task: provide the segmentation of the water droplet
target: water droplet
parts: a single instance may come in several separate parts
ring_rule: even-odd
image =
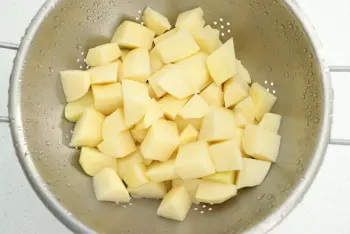
[[[269,14],[266,10],[264,13],[265,16],[268,16]]]

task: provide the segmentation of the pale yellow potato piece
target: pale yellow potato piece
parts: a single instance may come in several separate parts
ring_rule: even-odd
[[[161,182],[169,180],[171,180],[179,178],[179,177],[175,171],[175,166],[174,168],[175,160],[176,159],[170,159],[170,160],[163,162],[153,162],[148,168],[146,173],[149,179],[155,182]]]
[[[118,137],[119,133],[123,131],[128,129],[126,126],[124,119],[124,116],[123,109],[121,108],[117,110],[109,116],[107,116],[103,124],[102,133],[103,138],[104,140]]]
[[[86,108],[93,107],[94,105],[94,101],[93,96],[91,91],[89,90],[84,96],[76,100],[69,103],[65,106],[65,117],[68,121],[73,122],[77,122]]]
[[[230,40],[229,40],[218,49],[209,56],[207,62],[208,69],[214,81],[217,85],[220,85],[236,74],[237,70],[237,66],[234,45],[232,37]]]
[[[81,117],[74,127],[74,129],[70,144],[70,146],[75,147],[80,147],[84,146],[89,147],[95,147],[103,141],[102,132],[102,128],[105,117],[104,115],[100,113],[94,108],[86,108]]]
[[[237,74],[234,76],[236,77],[242,80],[243,80],[249,84],[252,82],[250,74],[248,71],[243,65],[241,61],[237,60]]]
[[[206,26],[198,30],[193,33],[193,36],[199,46],[204,53],[210,54],[222,46],[222,42],[220,40],[219,34],[220,34],[219,30],[215,29],[214,29],[209,25]]]
[[[136,151],[137,149],[135,145],[134,141],[129,131],[130,130],[125,130],[116,135],[112,138],[103,139],[105,140],[97,146],[100,151],[105,154],[112,157],[118,158],[122,158]]]
[[[242,167],[242,155],[239,148],[236,143],[235,140],[228,140],[230,141],[226,141],[215,144],[209,146],[209,150],[213,163],[214,163],[216,172],[222,172],[240,170]]]
[[[113,169],[109,168],[105,168],[96,175],[93,178],[93,187],[97,200],[102,201],[107,201],[119,203],[126,203],[130,202],[131,199],[129,194],[126,188],[121,180],[117,174]]]
[[[259,124],[259,126],[264,128],[265,129],[275,133],[278,133],[280,126],[282,117],[280,115],[271,113],[266,113],[263,117]]]
[[[207,103],[198,95],[196,94],[191,98],[181,110],[178,115],[184,119],[198,119],[202,118],[206,115],[211,111],[211,109]]]
[[[123,181],[127,184],[128,188],[135,188],[148,183],[150,181],[149,180],[146,174],[146,166],[142,163],[134,163],[136,164],[131,164],[129,165],[127,170],[125,170],[122,177]]]
[[[91,82],[90,77],[90,73],[86,71],[76,70],[70,70],[66,71],[61,71],[60,73],[61,81],[63,89],[66,99],[67,102],[71,102],[76,100],[84,96],[89,90]]]
[[[89,49],[85,61],[88,66],[92,67],[96,66],[105,65],[114,61],[118,59],[121,55],[121,51],[117,43],[110,43],[102,45]]]
[[[79,159],[79,162],[81,166],[85,173],[91,176],[95,176],[98,173],[103,169],[106,168],[110,168],[116,171],[117,171],[117,162],[115,158],[105,155],[94,148],[84,147],[82,147]]]
[[[245,153],[254,158],[266,161],[272,162],[276,162],[278,156],[280,144],[281,137],[277,134],[263,128],[263,127],[252,125],[247,125],[244,131],[242,142],[243,148]]]
[[[175,123],[162,119],[161,119],[154,123],[148,131],[146,136],[140,147],[140,150],[144,158],[154,160],[161,161],[165,161],[169,159],[173,153],[178,147],[180,143],[180,139],[177,127]]]
[[[199,185],[197,191],[196,196],[196,200],[203,203],[209,203],[220,204],[230,199],[236,195],[237,193],[237,189],[235,185],[231,184],[227,184],[219,183],[208,181],[203,180]]]
[[[179,187],[172,188],[164,197],[157,211],[157,215],[159,216],[178,221],[183,221],[186,217],[191,207],[192,202],[186,190],[183,186],[177,186]]]
[[[157,50],[153,49],[150,52],[150,59],[151,73],[153,74],[158,71],[162,68],[163,68],[165,64],[163,62],[160,57],[160,55],[159,55]]]
[[[128,191],[133,198],[138,198],[157,199],[162,199],[166,194],[168,190],[164,182],[159,183],[153,182],[152,181],[138,187],[132,188],[128,188]]]
[[[203,141],[194,142],[184,145],[180,146],[176,159],[175,165],[175,169],[178,175],[183,179],[195,179],[203,177],[215,173],[215,167],[212,160],[209,152],[209,148],[207,143]]]
[[[172,187],[183,186],[184,186],[188,193],[192,202],[195,204],[197,204],[200,202],[196,201],[195,196],[199,185],[201,181],[202,180],[196,179],[192,180],[192,179],[185,180],[181,179],[177,179],[172,181]]]
[[[191,125],[199,132],[201,127],[202,121],[202,119],[183,119],[182,117],[178,116],[177,116],[174,121],[177,125],[179,130],[182,131],[189,125]]]
[[[168,67],[164,67],[162,68],[149,77],[149,80],[148,78],[149,83],[157,97],[158,98],[159,98],[163,97],[166,93],[166,91],[165,91],[161,88],[159,84],[159,80],[163,78],[163,77],[168,75],[169,73],[169,72],[167,68]]]
[[[247,158],[243,158],[243,165],[242,170],[238,172],[237,177],[236,183],[237,189],[240,189],[246,187],[251,187],[259,185],[262,183],[266,176],[269,171],[271,164],[270,162],[263,161]]]
[[[194,54],[200,50],[200,49],[191,35],[189,31],[185,30],[178,30],[172,35],[164,39],[158,43],[155,47],[155,48],[158,52],[163,62],[167,64],[181,60]],[[180,46],[175,46],[177,45],[182,45]]]
[[[189,98],[182,99],[178,99],[168,94],[169,95],[166,95],[158,101],[166,117],[171,120],[175,120],[178,114],[189,100]]]
[[[271,110],[277,99],[274,95],[268,92],[264,87],[257,83],[253,83],[249,91],[249,94],[252,98],[256,107],[256,115],[255,117],[257,121],[260,121],[264,115],[265,114],[271,111]]]
[[[144,117],[140,122],[135,125],[135,129],[145,129],[149,128],[152,124],[156,122],[164,116],[164,113],[159,104],[155,99],[152,99],[149,104],[148,109]]]
[[[173,29],[172,29],[168,31],[161,35],[160,35],[153,40],[155,45],[159,44],[161,41],[165,39],[174,35],[179,29],[175,28]]]
[[[225,107],[228,108],[233,106],[245,99],[249,94],[248,95],[249,89],[249,85],[244,81],[236,77],[229,79],[224,85],[224,95]]]
[[[220,183],[227,184],[234,184],[235,182],[236,172],[234,171],[229,171],[225,172],[220,172],[201,178],[204,180]]]
[[[126,55],[131,51],[127,49],[121,49],[121,57],[120,57],[122,61],[124,61],[126,57]]]
[[[99,85],[103,84],[107,84],[116,83],[118,80],[118,73],[119,67],[121,63],[122,62],[119,61],[115,62],[104,65],[94,67],[87,71],[90,73],[91,79],[91,84]]]
[[[136,151],[130,154],[125,157],[117,159],[118,169],[118,174],[122,179],[129,166],[138,163],[143,163],[144,161],[143,157],[139,151],[139,150]]]
[[[112,114],[114,111],[123,106],[123,100],[122,87],[120,83],[113,83],[115,84],[103,85],[92,85],[92,91],[94,98],[94,104],[96,109],[103,114],[107,116],[108,115]]]
[[[160,35],[171,28],[171,25],[168,19],[168,18],[156,11],[149,7],[147,7],[143,13],[142,18],[143,21],[146,27],[147,27],[156,33],[156,35]]]
[[[200,93],[200,96],[211,106],[220,107],[224,106],[224,94],[221,85],[217,85],[214,83],[213,83],[210,85]]]
[[[138,48],[129,52],[126,56],[123,62],[123,65],[124,79],[132,80],[144,83],[148,80],[148,78],[151,74],[151,69],[150,58],[148,50],[143,48]]]
[[[130,130],[130,132],[134,140],[140,144],[143,142],[147,134],[148,130],[149,129],[136,129],[134,128]]]
[[[199,133],[193,126],[189,124],[180,134],[180,145],[183,145],[192,142],[197,141],[197,140]]]
[[[182,29],[186,29],[192,32],[193,32],[204,27],[205,23],[204,18],[204,14],[203,10],[199,7],[197,8],[180,13],[178,16],[175,27],[178,28]]]
[[[118,43],[119,46],[130,49],[139,48],[151,49],[155,35],[155,33],[151,30],[146,27],[134,22],[128,21],[124,21],[117,29],[112,39],[112,43],[114,42]]]
[[[254,103],[251,97],[249,96],[236,105],[233,111],[236,113],[239,113],[244,119],[243,124],[237,124],[239,127],[243,127],[247,124],[251,124],[255,120],[255,116],[256,108]],[[237,116],[236,119],[237,121]],[[238,121],[236,122],[238,123]]]

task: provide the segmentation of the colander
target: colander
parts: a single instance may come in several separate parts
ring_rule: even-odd
[[[322,48],[315,38],[310,25],[293,0],[109,0],[49,0],[43,6],[32,21],[23,38],[15,61],[10,82],[9,118],[3,116],[0,121],[9,122],[18,158],[29,181],[40,198],[56,217],[75,233],[143,233],[147,234],[174,233],[182,234],[247,233],[266,233],[284,218],[301,200],[314,178],[322,162],[325,151],[330,139],[333,94],[330,77],[330,69],[326,66],[322,54]],[[65,101],[59,77],[59,71],[69,69],[87,69],[84,60],[88,48],[108,42],[120,22],[126,19],[140,22],[141,15],[145,6],[150,6],[169,17],[173,25],[179,12],[200,6],[204,9],[206,22],[213,27],[219,29],[223,42],[233,36],[238,57],[249,70],[254,81],[258,82],[279,98],[273,110],[284,117],[280,131],[282,139],[278,161],[272,167],[265,181],[258,187],[240,190],[236,197],[221,205],[202,204],[193,206],[186,220],[180,223],[157,217],[156,212],[159,201],[138,199],[134,199],[128,204],[101,203],[95,199],[90,178],[84,174],[78,163],[78,150],[68,147],[73,125],[62,117]],[[349,144],[347,140],[332,140],[337,144]],[[17,49],[15,45],[2,44],[2,47]],[[332,68],[339,71],[346,68]]]

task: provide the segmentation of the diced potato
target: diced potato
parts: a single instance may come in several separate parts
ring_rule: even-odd
[[[227,184],[233,184],[235,183],[235,179],[236,175],[235,171],[228,171],[226,172],[220,172],[201,178],[204,180],[220,183]]]
[[[165,64],[163,62],[160,57],[160,55],[159,55],[157,50],[153,49],[150,52],[150,59],[151,73],[153,74],[158,71],[162,68],[163,68]]]
[[[86,108],[81,117],[75,126],[70,144],[70,146],[75,147],[79,147],[83,146],[90,147],[95,147],[102,142],[103,138],[102,137],[102,128],[105,117],[103,114],[99,113],[96,109],[92,108]]]
[[[148,80],[151,87],[155,94],[156,94],[157,98],[159,98],[163,97],[166,93],[159,85],[159,80],[163,78],[165,76],[169,74],[167,67],[163,67],[158,71],[154,73],[154,74],[150,76]]]
[[[236,183],[237,189],[240,189],[246,187],[251,187],[255,186],[260,185],[265,178],[270,168],[271,164],[272,163],[268,162],[247,158],[243,158],[243,165],[242,170],[238,172],[237,177]]]
[[[125,49],[121,49],[121,60],[124,61],[126,57],[126,56],[130,51],[131,50]]]
[[[192,203],[188,194],[186,190],[183,186],[179,186],[179,187],[172,188],[164,197],[157,211],[157,215],[178,221],[183,221],[186,217],[188,212],[189,212]]]
[[[221,107],[224,106],[224,94],[221,85],[219,85],[219,86],[214,83],[213,83],[210,85],[200,93],[200,96],[211,106]]]
[[[134,128],[130,130],[130,132],[134,140],[140,144],[143,142],[147,134],[148,130],[149,129],[136,129]]]
[[[178,61],[194,54],[200,50],[200,49],[191,35],[189,31],[185,30],[178,30],[177,32],[159,42],[155,47],[155,48],[158,52],[163,62],[167,64],[170,63]],[[182,45],[178,47],[174,47],[174,45]]]
[[[185,180],[181,179],[177,179],[172,181],[172,187],[184,186],[188,193],[192,202],[192,203],[197,204],[200,202],[196,201],[195,196],[199,185],[201,181],[202,180],[196,179],[192,180],[192,179]]]
[[[224,85],[224,95],[225,107],[228,108],[233,106],[245,99],[248,95],[249,90],[249,86],[246,82],[235,77],[228,80]]]
[[[275,162],[277,158],[279,150],[281,137],[275,133],[258,126],[252,125],[247,125],[244,131],[242,142],[243,148],[246,153],[254,158],[262,160],[271,162]]]
[[[161,108],[159,104],[156,100],[152,99],[149,104],[148,109],[144,117],[140,122],[136,124],[135,128],[138,129],[145,129],[149,128],[152,124],[156,122],[164,116],[164,113]]]
[[[179,14],[177,19],[175,27],[178,28],[182,29],[186,29],[192,32],[193,32],[204,27],[205,23],[204,18],[203,19],[204,14],[203,10],[199,7],[194,9],[193,9]]]
[[[180,145],[183,145],[192,142],[197,141],[198,136],[199,132],[191,125],[189,124],[180,134]]]
[[[179,116],[178,115],[174,121],[177,125],[179,130],[182,131],[186,128],[187,128],[188,125],[192,125],[197,131],[200,131],[201,126],[202,122],[202,119],[183,119],[183,118]]]
[[[151,127],[148,132],[144,140],[141,145],[140,150],[145,159],[150,159],[160,161],[164,161],[168,160],[180,144],[180,140],[178,130],[175,123],[161,119],[154,123]]]
[[[128,166],[128,168],[125,172],[124,170],[123,176],[122,178],[129,188],[136,188],[149,182],[149,180],[146,174],[146,166],[142,163],[136,163]]]
[[[175,28],[173,29],[172,29],[159,36],[154,39],[154,44],[156,45],[160,43],[161,41],[174,35],[179,29]]]
[[[275,133],[278,133],[282,117],[280,115],[271,113],[266,113],[263,117],[259,124],[259,126],[264,128],[265,129]]]
[[[205,88],[212,82],[206,63],[208,56],[208,55],[202,52],[199,52],[186,59],[180,61],[175,64],[179,65],[183,72],[184,76],[189,84],[194,93],[199,93]]]
[[[105,154],[116,158],[122,158],[136,151],[137,149],[135,145],[134,141],[129,131],[130,130],[125,130],[116,135],[112,138],[105,139],[104,141],[97,146],[100,151]]]
[[[204,53],[210,54],[222,46],[222,42],[220,40],[219,34],[220,34],[219,30],[215,29],[214,29],[209,25],[206,26],[198,30],[193,33],[193,36],[199,46]]]
[[[123,100],[124,108],[125,124],[129,127],[135,124],[141,120],[144,116],[148,108],[151,99],[150,98],[148,92],[148,88],[146,84],[140,83],[135,81],[127,80],[123,80],[122,85],[123,89]]]
[[[87,71],[90,73],[91,77],[91,84],[101,85],[102,84],[107,84],[116,83],[118,80],[118,72],[120,64],[120,61],[118,61],[112,63],[95,67],[94,67]]]
[[[138,150],[125,157],[118,159],[116,159],[118,163],[118,175],[122,178],[130,165],[136,164],[139,163],[143,163],[144,161],[143,157],[139,151]]]
[[[76,70],[70,70],[68,71],[61,71],[60,73],[62,86],[66,99],[67,102],[71,102],[76,100],[84,96],[89,90],[91,82],[90,79],[90,73],[86,71]]]
[[[237,72],[236,77],[237,77],[242,80],[243,80],[249,84],[252,82],[251,79],[251,77],[248,71],[243,65],[241,61],[237,60]]]
[[[122,87],[120,83],[113,83],[115,84],[103,85],[92,85],[92,92],[94,97],[94,101],[95,107],[98,111],[107,116],[108,115],[112,114],[114,111],[123,106],[123,100]]]
[[[207,181],[203,180],[199,185],[196,195],[196,200],[197,200],[204,203],[209,203],[220,204],[228,200],[233,197],[237,194],[237,189],[235,185],[231,184],[226,184]]]
[[[103,65],[105,65],[114,61],[118,59],[121,55],[121,51],[117,43],[109,43],[107,44],[101,45],[94,48],[89,49],[87,56],[85,60],[86,64],[91,67]]]
[[[65,108],[65,118],[71,122],[77,122],[83,113],[86,108],[93,107],[94,105],[94,101],[93,96],[91,91],[88,91],[84,96],[78,99],[67,104]]]
[[[207,143],[203,141],[194,142],[181,146],[180,147],[176,159],[175,165],[175,169],[178,175],[183,179],[195,179],[203,177],[215,173],[215,167],[213,163],[209,152],[209,148]]]
[[[116,171],[117,171],[117,162],[115,158],[105,155],[98,151],[97,149],[93,148],[86,147],[82,147],[79,159],[79,162],[85,173],[91,176],[95,176],[98,173],[103,169],[106,168],[110,168]]]
[[[164,182],[159,183],[153,182],[149,182],[147,183],[135,188],[128,188],[128,191],[132,197],[137,198],[160,199],[161,199],[166,195],[167,191],[167,187],[166,187]]]
[[[226,141],[215,144],[209,146],[209,151],[217,172],[222,172],[240,170],[242,167],[242,155],[239,148],[236,143],[235,140],[228,140],[230,141]]]
[[[202,118],[206,115],[211,111],[211,109],[207,103],[198,95],[197,94],[193,96],[181,110],[178,115],[184,119],[198,119]]]
[[[151,30],[146,27],[134,22],[128,21],[124,21],[117,29],[112,39],[112,43],[114,42],[118,43],[119,46],[130,49],[139,48],[151,49],[155,35],[155,33]]]
[[[128,129],[125,124],[124,117],[123,109],[121,108],[117,110],[109,116],[106,117],[104,123],[103,122],[102,135],[104,140],[118,137],[119,133],[123,131]]]
[[[178,114],[189,100],[189,98],[182,99],[178,99],[168,94],[159,100],[158,103],[160,104],[163,111],[166,117],[171,120],[175,120]]]
[[[211,76],[217,85],[220,85],[236,74],[237,70],[237,66],[234,46],[233,40],[232,38],[229,40],[218,49],[209,56],[207,62],[208,69],[211,75]]]
[[[161,182],[169,180],[171,180],[179,178],[179,177],[175,171],[175,166],[174,168],[175,160],[176,159],[172,159],[164,162],[155,162],[153,163],[149,166],[147,171],[147,175],[149,179],[155,182]]]
[[[156,33],[156,35],[160,35],[171,28],[171,26],[169,20],[163,15],[149,7],[147,7],[144,12],[142,18],[143,22],[144,22],[146,27],[147,27]]]
[[[235,118],[233,112],[227,109],[220,107],[222,108],[212,108],[212,111],[205,116],[203,120],[198,139],[210,142],[216,141],[220,141],[233,139],[235,135],[236,123]]]
[[[151,75],[151,71],[150,58],[148,50],[143,48],[138,48],[129,52],[125,58],[123,64],[124,79],[132,80],[144,83],[149,79],[147,78]]]
[[[93,178],[93,186],[96,198],[100,201],[107,201],[121,203],[128,203],[131,199],[129,194],[123,183],[117,174],[113,169],[109,168],[105,168],[96,175]]]
[[[235,106],[234,110],[235,114],[236,112],[241,114],[244,119],[244,125],[253,123],[253,122],[255,119],[255,114],[256,110],[255,105],[251,97],[249,96]],[[239,126],[239,127],[243,127],[244,126]],[[237,121],[237,116],[236,119]]]
[[[252,98],[256,107],[256,116],[255,118],[259,121],[261,120],[263,116],[271,110],[277,99],[276,97],[267,91],[264,87],[257,83],[253,83],[249,91],[249,94]]]

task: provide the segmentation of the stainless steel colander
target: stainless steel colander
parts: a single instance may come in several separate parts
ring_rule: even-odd
[[[48,0],[31,23],[23,39],[16,58],[10,82],[9,121],[18,158],[32,186],[47,207],[68,227],[76,233],[150,233],[154,234],[167,233],[189,234],[196,233],[204,234],[223,233],[265,233],[283,219],[300,201],[313,180],[321,164],[329,139],[332,116],[332,106],[333,94],[328,70],[321,55],[321,48],[312,33],[312,29],[293,0],[113,0]],[[251,73],[253,80],[262,84],[279,98],[273,111],[283,116],[281,130],[282,140],[279,159],[270,172],[263,184],[255,188],[241,190],[234,199],[221,205],[198,205],[193,207],[185,222],[179,223],[157,217],[156,211],[159,201],[133,199],[131,204],[123,205],[97,202],[94,196],[90,178],[83,173],[78,163],[78,150],[67,147],[71,134],[72,125],[62,117],[65,102],[59,77],[59,71],[69,69],[86,69],[83,59],[88,48],[108,42],[120,21],[128,19],[140,22],[140,15],[146,6],[150,6],[170,17],[173,24],[179,12],[198,6],[204,8],[206,23],[220,30],[223,41],[233,36],[238,57]],[[333,143],[348,143],[347,141],[335,140]],[[16,46],[1,44],[15,50]],[[7,121],[6,117],[0,120]]]

